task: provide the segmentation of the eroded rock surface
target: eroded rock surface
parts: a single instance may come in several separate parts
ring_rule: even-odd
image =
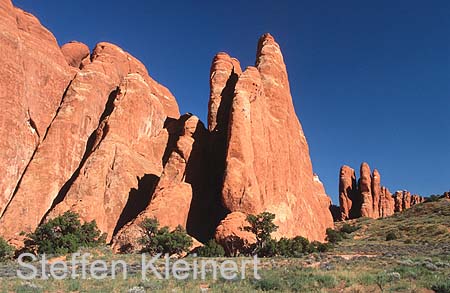
[[[342,220],[353,219],[361,217],[377,218],[391,216],[396,212],[400,212],[411,207],[412,205],[423,202],[423,197],[416,195],[411,196],[410,192],[406,191],[397,191],[393,196],[387,188],[381,185],[381,173],[376,168],[371,175],[369,165],[364,162],[360,168],[360,178],[357,186],[355,173],[353,169],[345,165],[341,167],[339,181],[339,194],[341,217],[336,220]]]
[[[239,77],[235,87],[235,92],[230,111],[228,142],[222,196],[223,205],[231,212],[256,213],[267,211],[276,214],[275,223],[279,226],[278,235],[291,236],[302,235],[312,240],[324,240],[326,228],[333,226],[332,217],[328,209],[324,211],[320,198],[315,192],[313,174],[308,145],[299,121],[295,113],[290,93],[287,73],[280,48],[271,35],[267,34],[262,36],[258,44],[256,66],[247,68]]]
[[[10,0],[0,0],[0,46],[1,50],[0,59],[0,137],[0,165],[0,217],[5,210],[16,191],[17,186],[40,143],[44,140],[48,129],[57,112],[64,93],[73,76],[72,72],[66,62],[53,35],[42,25],[36,17],[13,6]]]
[[[0,46],[2,50],[0,73],[0,124],[0,133],[5,139],[0,142],[0,161],[4,168],[0,168],[0,235],[18,247],[22,241],[21,231],[31,232],[42,222],[70,210],[78,213],[83,221],[95,220],[100,229],[117,250],[138,248],[140,225],[145,218],[157,218],[161,225],[173,228],[180,225],[194,238],[204,242],[214,237],[220,241],[232,237],[242,238],[247,244],[255,240],[241,230],[247,215],[265,211],[276,213],[277,237],[305,236],[311,240],[325,240],[325,229],[333,226],[330,209],[331,201],[318,177],[313,172],[307,141],[293,106],[286,68],[280,48],[271,35],[265,34],[258,43],[256,64],[242,72],[239,61],[225,53],[218,53],[214,58],[210,73],[210,94],[207,129],[197,117],[190,114],[180,116],[177,103],[170,91],[152,79],[142,63],[116,45],[105,42],[97,44],[91,53],[85,44],[73,41],[59,48],[54,37],[34,16],[14,7],[9,0],[0,0]]]

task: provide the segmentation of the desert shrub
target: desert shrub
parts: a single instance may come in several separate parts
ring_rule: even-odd
[[[272,251],[277,246],[272,242],[271,233],[275,232],[279,228],[272,222],[275,218],[275,214],[267,212],[264,212],[257,215],[248,215],[247,220],[251,226],[245,226],[243,230],[250,232],[254,234],[256,238],[256,242],[251,251],[259,256],[264,256]]]
[[[450,280],[444,280],[446,281],[441,281],[434,284],[431,287],[432,290],[437,293],[450,293]]]
[[[201,257],[223,257],[225,254],[224,248],[213,239],[210,239],[204,246],[200,247],[196,250],[196,254]]]
[[[290,257],[298,257],[308,252],[309,245],[310,245],[309,241],[305,238],[300,236],[298,236],[291,239],[286,238],[282,238],[278,241],[277,246],[277,254],[281,256]]]
[[[96,224],[95,219],[94,221],[81,224],[78,214],[67,210],[63,215],[56,217],[37,227],[33,233],[26,234],[25,247],[26,250],[39,253],[54,254],[58,255],[76,252],[82,247],[94,247],[105,243],[106,234],[102,235]]]
[[[12,258],[14,253],[14,248],[8,244],[8,242],[1,237],[0,238],[0,262],[8,260]]]
[[[340,232],[341,232],[349,234],[354,232],[358,230],[359,228],[360,227],[349,225],[351,224],[346,223],[341,227]]]
[[[142,252],[146,252],[155,255],[159,253],[172,255],[173,254],[180,254],[184,252],[188,252],[192,244],[192,239],[180,225],[171,232],[167,226],[159,228],[159,223],[157,219],[145,218],[141,225],[144,235],[138,241],[143,245]]]
[[[386,237],[386,241],[396,240],[397,239],[397,235],[393,232],[388,232],[390,233],[387,233]]]
[[[317,241],[312,241],[308,246],[307,251],[308,253],[321,252],[325,252],[329,250],[330,249],[330,245],[326,243],[322,243]]]
[[[328,228],[326,229],[326,233],[327,237],[326,238],[328,242],[332,243],[336,243],[343,240],[343,236],[341,232],[330,228]]]

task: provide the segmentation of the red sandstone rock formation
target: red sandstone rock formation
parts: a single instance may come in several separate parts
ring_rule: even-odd
[[[372,217],[375,218],[379,218],[380,216],[380,207],[379,207],[381,199],[381,180],[380,175],[377,169],[374,169],[372,176],[372,184],[371,188],[372,192],[372,200],[373,204],[372,211]]]
[[[0,138],[0,165],[0,217],[16,191],[18,184],[31,160],[39,144],[43,141],[60,105],[62,97],[73,75],[62,54],[53,35],[32,15],[14,7],[10,0],[0,0],[0,7],[0,46],[1,50],[0,59]],[[29,206],[30,198],[28,198],[27,206]]]
[[[404,193],[401,191],[396,191],[393,196],[395,201],[394,210],[394,212],[401,212],[403,209],[403,201]]]
[[[329,210],[332,204],[331,198],[327,195],[323,184],[320,180],[319,176],[318,175],[314,173],[313,176],[313,183],[314,193],[318,198],[324,210]]]
[[[232,256],[236,256],[239,252],[244,251],[250,247],[250,245],[255,243],[256,241],[255,235],[253,233],[245,231],[243,227],[250,226],[246,219],[247,215],[241,212],[233,212],[228,214],[226,218],[222,220],[217,228],[215,236],[216,241],[224,247],[226,254]]]
[[[341,214],[341,219],[346,220],[351,218],[355,218],[360,216],[360,209],[357,200],[355,196],[357,194],[356,181],[356,177],[354,169],[344,165],[340,168],[339,193],[339,199]],[[355,210],[357,210],[357,214],[355,214]]]
[[[76,74],[64,96],[57,115],[24,174],[16,193],[8,208],[0,220],[0,234],[9,239],[14,238],[18,239],[21,231],[29,232],[33,230],[41,221],[44,216],[51,208],[55,201],[60,201],[65,195],[77,177],[86,160],[90,156],[96,145],[106,134],[102,127],[103,120],[112,110],[117,88],[123,79],[130,73],[135,73],[143,79],[142,83],[146,83],[151,86],[148,96],[155,95],[160,102],[167,99],[165,94],[156,94],[167,91],[151,80],[142,64],[118,47],[107,43],[101,43],[96,46],[92,56],[93,61]],[[153,118],[153,113],[148,113],[145,122],[146,129],[138,130],[143,133],[156,130],[151,129],[154,123],[162,129],[166,114],[155,114],[155,122],[147,118]],[[31,207],[28,203],[31,197],[37,201]],[[85,186],[80,192],[86,192],[91,187]],[[121,121],[118,125],[127,125],[128,122]],[[134,178],[142,174],[133,174]],[[82,193],[80,197],[89,196]],[[125,119],[135,118],[133,116]]]
[[[389,190],[385,187],[381,187],[380,197],[379,212],[379,216],[382,217],[386,217],[390,216],[394,214],[395,204],[394,198],[392,196]]]
[[[372,184],[371,173],[370,168],[368,164],[364,162],[361,164],[360,171],[359,187],[359,191],[361,195],[362,202],[361,207],[361,217],[368,217],[373,218],[373,198],[371,186]]]
[[[0,168],[0,236],[19,246],[21,241],[20,231],[30,232],[46,219],[54,217],[68,210],[75,211],[86,221],[95,220],[101,231],[106,233],[117,249],[135,245],[139,234],[139,224],[146,217],[156,217],[161,224],[173,228],[178,225],[185,227],[190,235],[203,241],[215,236],[220,242],[229,237],[243,237],[246,242],[255,241],[238,229],[245,224],[246,213],[275,212],[279,236],[304,236],[312,240],[324,240],[326,228],[333,226],[329,207],[331,202],[317,176],[313,175],[307,142],[294,110],[286,70],[279,46],[270,35],[264,35],[259,42],[256,67],[248,67],[243,74],[237,60],[224,53],[217,54],[211,67],[208,130],[195,116],[185,115],[180,118],[177,104],[170,91],[152,79],[143,64],[117,46],[107,43],[99,43],[91,53],[86,45],[72,41],[59,48],[53,36],[31,15],[13,7],[9,0],[0,0],[0,27],[4,33],[0,38],[1,57],[0,82],[2,90],[0,94],[0,136],[16,138],[0,142],[0,162],[8,168]]]
[[[324,212],[320,199],[314,192],[313,174],[307,142],[294,110],[290,93],[287,72],[279,46],[270,34],[266,34],[259,40],[256,67],[248,67],[238,78],[232,103],[229,123],[228,144],[222,193],[222,200],[225,207],[232,212],[256,213],[267,211],[277,214],[275,222],[279,227],[278,235],[290,236],[303,235],[312,240],[324,240],[326,228],[333,226],[330,211]]]
[[[61,48],[62,53],[63,53],[66,60],[69,65],[76,68],[80,68],[82,64],[82,63],[86,64],[90,63],[90,60],[88,60],[90,56],[90,51],[88,46],[80,42],[73,41],[63,45]],[[84,60],[87,58],[86,62]]]
[[[339,195],[341,215],[340,220],[354,219],[362,216],[365,217],[375,218],[391,216],[396,212],[400,212],[405,209],[409,208],[413,205],[418,203],[423,202],[423,198],[417,195],[412,195],[407,191],[398,191],[392,196],[386,187],[381,186],[381,176],[377,169],[374,169],[373,174],[370,176],[370,166],[366,163],[362,163],[360,170],[359,188],[355,188],[355,173],[353,169],[347,166],[342,166],[340,171],[339,188]]]
[[[168,138],[168,133],[162,129],[166,118],[163,107],[158,98],[150,94],[151,90],[141,75],[134,73],[129,73],[122,81],[116,93],[110,100],[110,109],[105,114],[96,131],[96,139],[92,147],[91,153],[79,171],[78,174],[64,198],[54,207],[49,216],[53,217],[69,210],[77,212],[85,222],[95,220],[100,230],[108,235],[107,242],[111,239],[116,227],[133,219],[148,203],[156,182],[162,171],[162,159]],[[129,205],[135,205],[140,202],[143,206],[140,211],[137,205],[134,209]]]
[[[167,226],[172,229],[179,225],[186,229],[188,221],[190,209],[193,197],[193,187],[190,183],[189,173],[191,166],[191,159],[197,159],[195,157],[198,152],[196,144],[202,145],[205,141],[206,129],[196,116],[184,115],[178,122],[181,127],[181,133],[176,144],[169,157],[154,193],[151,197],[149,205],[134,219],[120,230],[115,237],[113,243],[113,249],[117,251],[133,250],[139,248],[139,244],[137,240],[143,235],[140,225],[147,218],[157,218],[161,226]]]

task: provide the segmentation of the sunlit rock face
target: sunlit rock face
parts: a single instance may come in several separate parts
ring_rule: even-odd
[[[140,225],[145,218],[157,218],[162,226],[173,228],[181,225],[194,238],[204,242],[214,237],[225,243],[229,236],[245,238],[248,243],[255,240],[241,230],[247,215],[267,211],[276,214],[275,223],[280,227],[274,237],[291,237],[299,235],[315,240],[324,241],[326,229],[334,225],[329,209],[331,201],[318,177],[313,172],[307,141],[294,109],[286,69],[280,47],[271,35],[265,34],[258,40],[256,64],[242,70],[238,60],[223,52],[214,57],[211,67],[207,126],[191,113],[180,116],[176,100],[169,90],[154,80],[141,62],[118,46],[105,42],[98,43],[92,51],[84,44],[73,40],[60,48],[52,34],[32,15],[14,7],[9,0],[0,0],[0,44],[2,65],[0,69],[0,131],[3,138],[0,142],[0,235],[16,246],[24,244],[21,232],[31,232],[41,223],[69,211],[77,212],[83,221],[95,221],[116,251],[138,247],[138,240],[141,234]],[[352,180],[350,186],[357,188]]]

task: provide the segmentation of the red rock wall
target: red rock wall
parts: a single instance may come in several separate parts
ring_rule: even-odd
[[[222,200],[225,207],[232,212],[256,213],[267,211],[276,214],[275,223],[279,226],[278,235],[289,236],[302,235],[312,240],[324,240],[326,228],[333,227],[331,213],[325,210],[320,198],[315,192],[312,168],[308,146],[302,128],[294,110],[290,93],[287,72],[279,46],[271,36],[267,34],[260,39],[257,54],[256,67],[249,67],[240,75],[236,85],[231,110],[228,131],[228,145],[222,194]]]
[[[279,229],[277,236],[304,236],[312,240],[324,240],[326,228],[334,226],[329,208],[331,203],[318,176],[314,176],[307,142],[293,106],[286,68],[280,48],[271,35],[263,35],[258,44],[256,65],[242,72],[238,61],[225,53],[216,54],[211,67],[210,84],[211,88],[208,112],[208,129],[193,115],[180,115],[176,101],[170,91],[151,78],[143,64],[119,47],[105,42],[97,44],[92,53],[85,44],[73,41],[59,48],[53,35],[32,15],[13,7],[10,1],[0,0],[0,27],[3,32],[0,36],[1,59],[0,76],[0,136],[13,138],[0,141],[0,169],[0,235],[19,247],[22,241],[21,231],[31,232],[42,222],[70,210],[79,213],[83,221],[96,220],[98,226],[117,250],[135,245],[139,234],[140,224],[145,217],[154,217],[171,228],[182,225],[192,236],[204,242],[215,235],[221,240],[229,231],[231,236],[240,234],[232,229],[243,225],[247,213],[274,212]]]

